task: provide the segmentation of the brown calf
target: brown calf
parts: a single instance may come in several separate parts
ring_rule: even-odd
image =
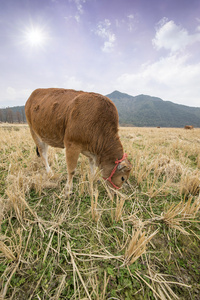
[[[128,179],[131,168],[131,165],[123,151],[123,148],[118,135],[118,113],[116,108],[112,101],[106,97],[98,94],[72,90],[51,88],[49,89],[38,89],[33,92],[27,101],[25,107],[26,118],[32,135],[40,154],[44,161],[48,173],[50,169],[47,159],[47,151],[48,145],[66,149],[66,158],[68,173],[68,178],[66,186],[66,194],[71,193],[73,179],[79,155],[81,153],[88,157],[92,172],[94,172],[94,165],[98,166],[102,171],[103,178],[106,179],[109,185],[117,189],[121,187],[124,181]]]

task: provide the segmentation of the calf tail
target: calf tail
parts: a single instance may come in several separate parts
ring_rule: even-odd
[[[40,157],[40,155],[37,145],[36,147],[36,152],[38,157]]]

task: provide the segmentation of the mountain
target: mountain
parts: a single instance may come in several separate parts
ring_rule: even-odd
[[[109,98],[114,102],[118,110],[119,116],[119,121],[120,125],[128,125],[142,127],[183,127],[186,125],[192,125],[195,127],[200,127],[200,108],[191,107],[183,105],[176,104],[172,102],[168,101],[164,101],[159,98],[146,95],[131,96],[127,94],[115,91],[110,94],[106,95]]]

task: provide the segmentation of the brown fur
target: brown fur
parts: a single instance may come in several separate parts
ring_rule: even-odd
[[[191,125],[186,125],[185,124],[184,129],[189,129],[190,130],[195,128]]]
[[[26,118],[30,128],[31,133],[40,153],[44,160],[47,171],[50,170],[47,160],[46,154],[48,145],[66,149],[66,159],[68,171],[67,193],[71,191],[73,175],[76,167],[79,154],[82,153],[90,159],[91,168],[94,162],[102,171],[102,177],[108,178],[115,165],[116,159],[121,159],[123,155],[123,148],[118,135],[118,113],[116,108],[112,101],[108,98],[99,94],[72,90],[51,88],[49,89],[38,89],[33,92],[27,101],[25,107]],[[131,167],[130,162],[126,159],[123,163],[123,167],[119,168],[112,179],[113,183],[119,187],[122,187],[122,175],[126,181],[129,175]]]

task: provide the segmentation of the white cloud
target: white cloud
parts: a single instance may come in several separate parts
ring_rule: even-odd
[[[131,32],[134,30],[138,21],[137,20],[137,16],[132,14],[131,14],[127,16],[128,22],[127,26],[128,24],[128,31]]]
[[[121,19],[117,19],[115,20],[115,24],[116,28],[123,28],[124,31],[128,30],[131,33],[136,30],[137,26],[137,25],[139,22],[139,18],[137,14],[130,14],[125,17],[126,18]]]
[[[80,14],[84,14],[82,13],[84,12],[82,3],[85,3],[87,1],[85,0],[74,0],[75,3],[78,11]]]
[[[84,81],[79,79],[74,76],[66,76],[66,79],[63,86],[65,87],[65,88],[78,90],[91,91],[94,89],[94,85],[89,83],[85,83]]]
[[[159,25],[157,29],[155,37],[152,41],[152,42],[156,49],[158,49],[158,50],[162,48],[169,50],[173,53],[184,49],[186,46],[194,44],[196,42],[200,42],[200,33],[189,34],[187,30],[179,25],[176,25],[173,20],[169,21],[165,18],[164,18],[157,24]]]
[[[11,99],[12,100],[16,98],[16,90],[15,89],[11,87],[7,87],[6,92],[8,99]]]
[[[188,59],[188,56],[179,56],[175,54],[165,58],[161,58],[159,61],[152,64],[143,65],[138,73],[134,73],[124,74],[117,79],[117,85],[119,90],[128,92],[133,95],[143,94],[147,94],[160,97],[164,100],[169,100],[176,103],[200,107],[200,87],[199,83],[200,73],[200,63],[195,65],[187,63]]]
[[[74,15],[76,16],[74,17],[78,24],[79,22],[80,24],[80,15],[76,14],[78,15]]]
[[[85,14],[84,13],[83,4],[86,3],[86,0],[68,0],[69,2],[73,2],[75,4],[76,8],[76,12],[74,16],[65,17],[65,19],[67,19],[74,18],[78,24],[79,22],[80,24],[81,19],[81,15]]]
[[[111,24],[110,20],[106,19],[102,22],[99,22],[97,26],[97,29],[95,30],[95,34],[100,37],[104,40],[104,43],[102,49],[103,52],[108,52],[106,53],[112,52],[114,48],[114,44],[116,40],[116,36],[115,35],[112,31],[111,28]]]
[[[26,98],[29,97],[32,91],[31,89],[18,89],[8,86],[10,87],[7,87],[6,91],[6,95],[8,100],[13,100],[22,98]]]
[[[10,106],[23,105],[24,105],[26,101],[32,92],[32,90],[30,89],[24,89],[16,88],[9,86],[6,87],[0,90],[0,107]],[[6,101],[8,103],[5,105]]]

